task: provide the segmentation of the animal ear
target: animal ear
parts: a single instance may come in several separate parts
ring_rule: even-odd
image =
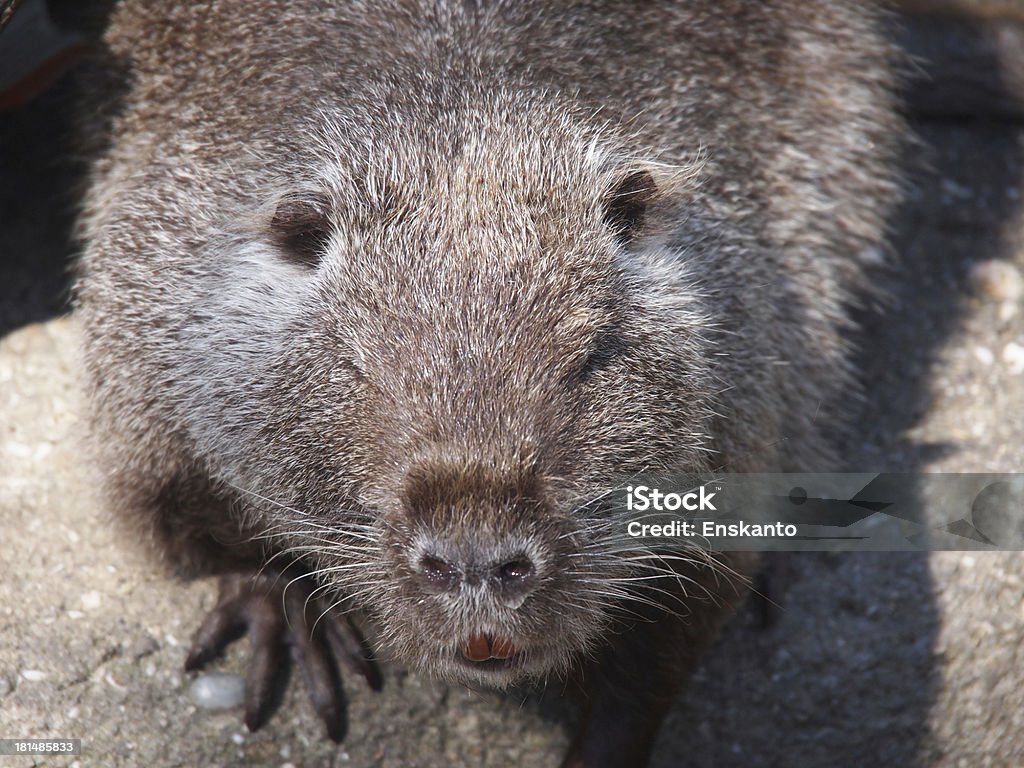
[[[617,181],[605,196],[603,221],[615,234],[620,243],[628,244],[642,228],[648,206],[655,200],[658,194],[658,188],[651,173],[645,169],[629,173]]]
[[[310,268],[316,267],[323,259],[331,232],[331,224],[328,216],[329,204],[327,200],[314,197],[285,197],[277,205],[269,225],[272,236],[277,242],[285,258],[298,265]]]

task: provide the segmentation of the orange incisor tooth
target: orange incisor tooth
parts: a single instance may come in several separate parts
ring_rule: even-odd
[[[491,657],[490,643],[485,635],[481,634],[474,634],[465,645],[463,649],[463,655],[471,661],[485,661]]]

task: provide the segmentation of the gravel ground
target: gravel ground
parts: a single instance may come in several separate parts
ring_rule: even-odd
[[[192,704],[182,666],[190,634],[214,599],[213,584],[172,582],[106,517],[75,436],[80,428],[73,321],[64,318],[26,325],[60,311],[67,254],[69,165],[47,163],[62,125],[59,90],[0,123],[0,375],[0,671],[0,737],[81,737],[85,752],[78,758],[0,757],[0,765],[171,766],[554,766],[567,746],[571,714],[554,691],[505,696],[444,686],[385,663],[383,693],[371,693],[359,680],[347,680],[350,730],[340,748],[325,741],[300,684],[291,686],[274,720],[258,735],[245,732],[238,709],[211,713]],[[663,729],[654,766],[1001,766],[1024,766],[1024,557],[1019,553],[910,553],[808,554],[784,559],[779,620],[766,630],[747,609],[738,616],[709,653]],[[903,255],[902,267],[884,278],[893,299],[880,315],[868,318],[861,364],[870,387],[859,444],[849,446],[851,469],[947,472],[1019,471],[1024,463],[1024,317],[1020,274],[1024,271],[1024,128],[1010,121],[918,121],[919,143],[906,164],[917,191],[894,221],[893,249]],[[246,648],[240,642],[215,670],[242,671]]]

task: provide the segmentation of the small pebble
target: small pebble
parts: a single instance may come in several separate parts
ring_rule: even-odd
[[[239,675],[224,673],[211,673],[195,678],[190,687],[190,697],[197,706],[207,709],[226,709],[238,706],[244,701],[244,679]]]
[[[30,682],[38,682],[44,680],[47,674],[39,670],[30,669],[21,671],[21,677]]]
[[[245,742],[245,738],[241,733],[236,733],[231,736],[231,739],[235,744],[240,745]]]
[[[1010,372],[1014,374],[1024,373],[1024,346],[1020,345],[1015,342],[1010,342],[1003,348],[1001,356],[1002,360],[1008,367]]]
[[[1019,310],[1019,306],[1018,303],[1010,302],[1004,302],[999,305],[997,313],[998,320],[1000,324],[1005,325],[1016,316]]]
[[[986,298],[999,302],[1018,302],[1024,294],[1024,279],[1021,275],[1020,271],[1015,265],[1005,261],[991,259],[978,262],[971,267],[970,274],[970,281],[977,291]]]
[[[992,365],[995,359],[994,353],[989,348],[981,346],[977,346],[973,350],[975,356],[981,364],[987,366]]]
[[[116,680],[111,673],[108,672],[104,677],[104,679],[110,687],[119,692],[123,692],[127,691],[127,687]]]

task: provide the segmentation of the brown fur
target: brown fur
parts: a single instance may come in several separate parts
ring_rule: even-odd
[[[115,504],[152,534],[163,554],[187,576],[250,567],[285,549],[303,554],[329,587],[370,610],[393,654],[434,673],[504,685],[526,676],[571,672],[588,692],[590,716],[569,762],[638,765],[681,678],[743,589],[727,568],[750,569],[746,560],[649,551],[638,564],[609,496],[635,473],[829,469],[854,390],[845,341],[850,295],[862,280],[862,255],[877,248],[895,189],[890,177],[899,125],[890,104],[890,52],[877,33],[874,15],[855,2],[524,3],[264,3],[166,4],[125,0],[114,14],[96,81],[119,99],[91,113],[109,125],[111,140],[96,162],[82,226],[86,247],[78,289],[99,446]],[[526,558],[534,569],[527,582],[452,592],[425,587],[421,570],[428,557],[466,578]],[[507,669],[482,671],[457,662],[459,644],[480,631],[514,637],[523,655]],[[610,691],[636,699],[632,716],[616,709]],[[636,576],[658,576],[652,590],[636,586]]]

